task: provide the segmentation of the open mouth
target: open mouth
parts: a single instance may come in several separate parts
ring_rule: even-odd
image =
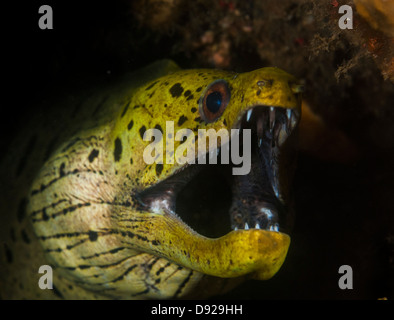
[[[218,164],[187,164],[170,177],[143,191],[139,194],[140,202],[144,210],[156,212],[158,208],[176,216],[196,232],[204,236],[212,238],[220,237],[234,230],[260,229],[270,231],[288,233],[290,228],[289,221],[289,189],[292,166],[295,158],[294,152],[294,133],[300,117],[300,111],[293,109],[257,105],[243,112],[238,118],[233,128],[240,129],[240,150],[243,150],[242,140],[243,129],[251,129],[250,173],[243,175],[232,175],[233,164],[220,164],[221,154],[224,148],[231,148],[229,144],[220,146],[217,153],[208,152],[207,156],[217,156]]]

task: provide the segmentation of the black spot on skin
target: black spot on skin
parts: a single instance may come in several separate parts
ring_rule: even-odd
[[[183,144],[185,141],[186,143],[187,137],[188,136],[183,136],[181,142],[180,140],[180,144]]]
[[[197,108],[193,107],[191,109],[192,114],[193,112],[194,114],[197,110]]]
[[[129,207],[131,206],[131,202],[127,201],[124,203],[124,206]]]
[[[97,149],[93,149],[89,155],[88,158],[89,162],[92,163],[97,156],[98,158],[99,151]]]
[[[182,93],[184,89],[183,88],[180,83],[177,83],[173,85],[170,89],[171,90],[169,90],[172,96],[173,97],[175,98],[181,96]]]
[[[167,108],[167,104],[164,104],[164,107]]]
[[[25,231],[26,230],[22,230],[21,233],[22,239],[26,244],[30,244],[30,240],[28,236]]]
[[[139,105],[136,105],[132,108],[135,109],[136,109],[140,107]]]
[[[129,131],[130,130],[131,130],[133,126],[134,122],[133,124],[133,120],[131,120],[128,125],[127,127]]]
[[[141,138],[143,139],[144,134],[146,130],[146,127],[144,126],[142,126],[139,131]]]
[[[191,95],[185,100],[187,101],[193,99],[194,97],[195,96]]]
[[[190,90],[186,90],[184,93],[185,98],[186,97],[190,95],[191,93],[191,91]]]
[[[63,148],[62,152],[64,152],[68,150],[70,148],[76,143],[81,140],[81,139],[77,137],[78,138],[72,139],[65,148]]]
[[[18,222],[21,222],[24,218],[26,215],[26,210],[27,202],[28,202],[27,198],[22,198],[19,203],[17,211],[17,218]]]
[[[196,117],[194,120],[194,121],[199,122],[199,123],[203,121],[201,118],[202,117]]]
[[[259,90],[261,89],[257,90],[256,94],[258,97],[261,93],[261,90]]]
[[[114,158],[115,162],[119,161],[121,157],[122,151],[122,144],[120,139],[118,138],[115,139],[114,148]]]
[[[65,174],[64,169],[65,167],[65,163],[64,162],[60,165],[59,172],[60,177],[63,177]]]
[[[227,122],[225,118],[223,121],[223,123],[226,127],[227,126]]]
[[[123,111],[121,115],[121,118],[123,118],[123,117],[126,113],[129,107],[129,104],[127,104]]]
[[[162,127],[158,124],[155,126],[155,129],[160,130],[161,133],[163,133]]]
[[[181,126],[184,122],[188,120],[188,118],[183,115],[178,119],[178,126]]]
[[[64,299],[64,297],[61,293],[54,284],[53,287],[53,292],[58,298],[63,299]]]
[[[130,158],[130,164],[133,164],[133,160],[134,159]]]
[[[196,92],[200,92],[202,89],[202,87],[200,87],[196,89]]]
[[[9,248],[5,242],[4,243],[4,248],[6,259],[8,263],[12,263],[13,261],[13,256],[12,252]]]
[[[98,239],[98,235],[97,232],[93,231],[89,231],[88,236],[89,236],[89,240],[92,242],[96,241]]]
[[[42,212],[42,218],[44,221],[48,221],[49,219],[49,217],[46,212],[46,211],[45,207]]]
[[[159,176],[160,176],[161,173],[163,169],[163,164],[156,164],[156,175]]]
[[[153,83],[145,89],[146,91],[150,89],[156,85],[159,81],[156,81]]]

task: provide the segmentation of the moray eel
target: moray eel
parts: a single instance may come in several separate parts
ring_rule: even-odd
[[[55,121],[37,125],[26,143],[26,137],[15,142],[23,151],[21,158],[8,157],[8,162],[3,162],[3,174],[10,182],[2,188],[1,216],[1,298],[56,298],[77,299],[110,298],[125,299],[198,297],[218,293],[247,277],[262,280],[271,278],[280,269],[289,248],[292,211],[291,181],[294,167],[298,124],[301,110],[300,86],[294,77],[277,68],[265,68],[241,74],[217,70],[180,70],[173,62],[165,60],[154,64],[80,101],[73,97],[63,100],[64,107],[56,109]],[[209,159],[233,148],[234,135],[219,139],[210,144],[207,139],[208,129],[221,130],[239,129],[240,150],[246,143],[250,144],[250,173],[234,174],[235,163],[218,164],[184,163],[184,151],[194,150],[196,159],[202,155]],[[227,205],[215,204],[203,209],[204,196],[194,196],[206,188],[219,195],[222,188],[228,188]],[[53,289],[39,289],[40,265],[50,265],[53,273]],[[163,146],[152,151],[162,162],[147,163],[143,156],[149,146]],[[204,230],[204,226],[221,233],[212,238],[198,232]],[[158,132],[162,137],[156,140],[147,138],[147,132]],[[244,129],[249,129],[251,139],[242,141]],[[177,136],[177,131],[188,128],[189,136]],[[203,140],[207,143],[197,150],[197,144]],[[225,210],[225,217],[218,217]]]

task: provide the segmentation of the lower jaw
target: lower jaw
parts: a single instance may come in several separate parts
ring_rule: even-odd
[[[184,267],[212,276],[224,278],[232,278],[250,274],[252,278],[263,280],[269,279],[277,273],[284,261],[290,244],[290,237],[283,233],[257,229],[242,230],[232,231],[219,238],[208,238],[196,233],[171,213],[155,214],[149,220],[149,226],[139,226],[143,229],[148,228],[155,231],[154,236],[150,241],[154,246],[146,246],[146,240],[140,243],[140,250],[161,256]]]

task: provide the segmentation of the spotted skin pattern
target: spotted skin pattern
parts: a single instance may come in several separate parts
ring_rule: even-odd
[[[1,220],[0,294],[2,298],[53,299],[106,299],[181,298],[197,292],[202,296],[225,290],[247,273],[260,271],[260,279],[270,278],[284,261],[290,238],[285,234],[253,230],[232,232],[220,239],[209,239],[199,235],[174,215],[164,211],[152,212],[142,209],[137,195],[147,188],[175,174],[182,166],[176,162],[168,165],[164,154],[164,164],[146,164],[142,156],[144,149],[150,142],[142,139],[147,129],[156,128],[166,136],[166,121],[174,121],[175,129],[190,128],[195,136],[183,142],[185,146],[195,146],[198,139],[198,129],[229,129],[233,127],[239,115],[251,106],[261,104],[294,109],[300,107],[300,99],[291,87],[297,80],[277,68],[266,68],[243,74],[208,69],[179,71],[173,62],[161,61],[117,85],[97,95],[89,95],[81,102],[72,97],[64,102],[61,121],[40,124],[27,140],[25,136],[16,140],[18,160],[11,156],[2,161],[2,177],[11,183],[2,187]],[[199,112],[199,102],[207,86],[217,79],[227,80],[232,99],[221,117],[212,123],[205,123]],[[54,290],[42,290],[38,288],[39,267],[46,264],[53,266]],[[175,141],[175,150],[182,142]],[[219,277],[234,278],[233,282]]]

